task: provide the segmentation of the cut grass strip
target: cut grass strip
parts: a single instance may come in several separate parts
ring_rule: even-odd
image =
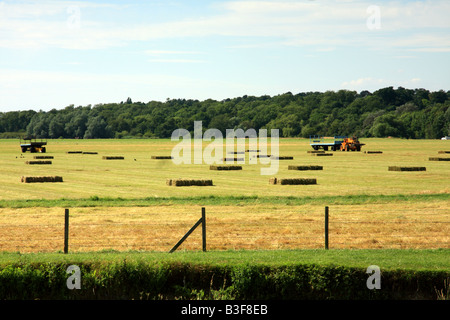
[[[436,193],[438,194],[384,195],[353,195],[331,196],[299,197],[289,196],[285,197],[271,196],[212,196],[178,197],[157,197],[135,198],[101,198],[97,196],[91,196],[90,198],[72,199],[65,199],[65,198],[50,200],[45,199],[13,200],[0,200],[0,208],[51,207],[121,207],[182,204],[203,205],[242,205],[263,204],[302,205],[307,204],[342,205],[382,203],[422,201],[445,200],[450,200],[450,193]]]

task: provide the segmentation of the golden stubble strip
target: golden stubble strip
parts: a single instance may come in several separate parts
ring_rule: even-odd
[[[329,206],[329,248],[385,249],[390,248],[449,248],[449,231],[450,219],[449,210],[445,201],[356,205]],[[69,252],[112,250],[169,251],[176,243],[201,217],[201,206],[193,205],[169,205],[171,206],[70,208],[69,233]],[[245,205],[241,206],[206,206],[207,250],[253,249],[307,249],[324,247],[324,206],[312,205],[293,206],[283,205]],[[64,244],[64,208],[0,208],[0,251],[41,252],[49,252],[62,251]],[[202,250],[201,228],[199,226],[177,250]]]

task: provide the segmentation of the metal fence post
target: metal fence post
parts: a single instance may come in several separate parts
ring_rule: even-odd
[[[206,218],[205,209],[206,208],[202,207],[202,246],[203,252],[206,252]]]
[[[69,231],[69,209],[65,209],[65,218],[64,235],[64,254],[66,254],[68,253],[68,249]]]
[[[203,251],[206,251],[206,229],[205,208],[202,208],[202,216],[194,225],[177,243],[169,252],[170,253],[174,252],[189,236],[201,223],[202,225],[202,247]]]
[[[329,209],[327,205],[325,208],[325,249],[328,250],[329,246],[329,230],[328,226],[329,222]]]

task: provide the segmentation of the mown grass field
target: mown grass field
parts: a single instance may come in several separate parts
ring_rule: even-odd
[[[63,249],[64,208],[69,207],[71,212],[70,251],[75,252],[111,250],[168,251],[199,218],[202,206],[206,207],[207,217],[208,251],[237,250],[285,250],[304,249],[315,250],[323,248],[323,214],[325,205],[330,207],[330,249],[446,249],[443,254],[448,256],[450,212],[450,161],[428,161],[429,157],[448,157],[437,152],[450,149],[449,141],[433,140],[363,139],[363,150],[382,150],[383,154],[367,154],[363,152],[335,152],[330,157],[316,157],[306,152],[311,150],[308,139],[280,139],[280,156],[293,156],[294,160],[280,160],[277,177],[317,178],[317,185],[269,185],[269,176],[260,175],[260,169],[269,165],[249,164],[247,153],[243,171],[211,171],[208,164],[175,165],[171,160],[157,160],[150,158],[155,155],[169,155],[177,143],[167,140],[49,140],[46,155],[53,156],[52,165],[26,165],[25,161],[33,159],[34,154],[21,154],[18,140],[0,140],[0,160],[2,167],[0,174],[0,250],[10,252],[57,252]],[[174,187],[165,185],[167,178],[213,179],[214,187]],[[20,176],[44,176],[63,176],[64,183],[20,183]],[[201,247],[200,230],[196,230],[180,249],[198,251]],[[388,166],[425,166],[427,171],[411,172],[388,172]],[[322,165],[323,171],[287,171],[287,165]],[[124,160],[103,160],[101,156],[124,156]],[[97,154],[66,154],[67,151],[99,152]]]
[[[304,197],[355,195],[384,195],[449,193],[450,166],[448,161],[429,161],[428,158],[438,156],[438,151],[450,149],[449,141],[433,140],[370,139],[364,139],[363,150],[381,150],[384,154],[366,154],[362,152],[336,152],[330,157],[316,157],[306,152],[311,149],[308,139],[280,139],[279,156],[293,156],[295,160],[280,160],[277,177],[294,177],[317,178],[317,185],[303,186],[268,186],[269,176],[260,175],[260,169],[269,165],[248,165],[248,153],[242,171],[223,172],[209,170],[209,165],[176,165],[170,160],[155,160],[150,157],[154,155],[170,155],[173,147],[178,143],[169,140],[111,140],[49,140],[46,155],[54,155],[53,165],[26,165],[25,161],[33,159],[34,154],[26,153],[22,159],[18,140],[0,140],[0,160],[2,167],[0,174],[0,200],[34,199],[87,198],[94,196],[103,197],[141,198],[150,197],[223,196],[285,196]],[[167,178],[204,179],[213,179],[214,187],[174,188],[166,185]],[[39,176],[41,175],[60,176],[64,177],[64,183],[25,184],[20,182],[20,176]],[[426,166],[427,172],[389,172],[387,166]],[[287,170],[287,165],[321,165],[325,168],[321,171],[295,171]],[[124,156],[125,160],[103,160],[102,156]],[[86,154],[67,154],[66,151],[98,152],[98,155]],[[203,147],[209,145],[204,141]]]

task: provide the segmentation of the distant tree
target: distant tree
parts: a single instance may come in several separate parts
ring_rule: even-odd
[[[216,128],[225,133],[225,129],[279,129],[282,137],[318,135],[346,135],[357,134],[361,137],[370,136],[383,137],[387,135],[412,138],[438,138],[443,135],[448,135],[450,127],[450,91],[439,91],[431,92],[422,88],[412,89],[386,87],[372,93],[365,91],[358,92],[346,90],[319,92],[301,92],[294,95],[290,92],[271,97],[267,95],[230,98],[219,101],[212,99],[201,101],[189,99],[169,99],[165,102],[153,101],[146,103],[132,101],[130,97],[123,103],[110,103],[75,107],[71,105],[60,110],[54,109],[47,112],[41,111],[17,111],[0,113],[0,133],[6,133],[3,137],[16,136],[20,131],[38,137],[60,138],[149,137],[169,138],[174,129],[183,128],[193,132],[194,121],[202,121],[203,129]]]
[[[105,120],[100,117],[96,117],[90,118],[87,123],[87,128],[85,132],[84,137],[85,139],[102,138],[109,138],[111,137],[111,133],[109,129]]]
[[[385,137],[389,136],[398,137],[402,137],[403,129],[400,121],[397,120],[395,116],[391,113],[389,113],[376,118],[370,132],[374,137]]]
[[[430,96],[430,102],[435,103],[443,103],[448,99],[447,94],[445,91],[441,90],[439,91],[438,91],[430,93],[429,98]]]
[[[52,119],[49,124],[49,128],[48,135],[51,138],[57,138],[64,137],[65,135],[64,124],[61,115],[57,115],[52,118]]]
[[[217,129],[222,132],[222,133],[224,137],[226,133],[226,129],[233,129],[231,122],[227,115],[223,114],[219,114],[219,115],[212,118],[209,124],[209,128],[212,128]]]

